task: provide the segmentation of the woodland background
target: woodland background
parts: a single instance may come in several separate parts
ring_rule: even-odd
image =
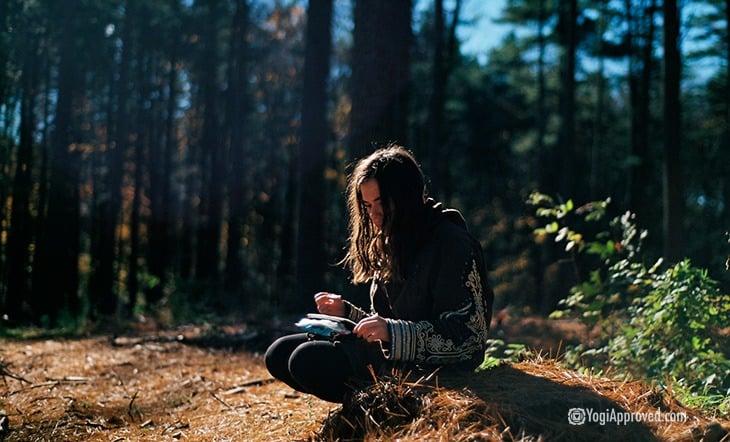
[[[635,212],[637,224],[650,231],[643,248],[648,263],[663,255],[669,264],[687,257],[728,287],[726,230],[730,227],[730,35],[730,1],[624,0],[508,0],[500,16],[514,30],[487,54],[464,54],[457,30],[474,25],[463,17],[466,3],[494,7],[482,0],[359,0],[351,1],[179,0],[3,0],[0,11],[0,329],[19,325],[68,326],[163,312],[175,321],[311,309],[311,294],[324,289],[362,300],[365,288],[349,286],[347,273],[334,264],[343,257],[347,224],[342,196],[349,164],[390,140],[411,148],[424,165],[432,195],[461,210],[483,246],[497,305],[548,314],[577,279],[557,244],[535,241],[532,231],[542,226],[525,201],[533,189],[579,204],[611,197],[611,213]]]

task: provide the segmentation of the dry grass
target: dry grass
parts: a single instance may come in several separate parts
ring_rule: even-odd
[[[306,395],[296,395],[287,387],[272,380],[264,367],[260,356],[243,351],[201,348],[173,339],[147,340],[114,346],[107,337],[74,340],[50,340],[30,342],[0,341],[0,359],[6,361],[5,370],[30,382],[7,377],[0,381],[0,406],[8,414],[9,426],[6,441],[165,441],[183,440],[204,441],[292,440],[304,439],[316,430],[331,408],[330,404]]]
[[[270,377],[263,366],[260,355],[243,347],[246,326],[213,336],[206,330],[181,329],[171,333],[112,340],[104,337],[23,341],[0,340],[0,408],[6,411],[5,432],[0,421],[0,440],[10,441],[265,441],[332,440],[472,441],[483,440],[612,440],[717,441],[727,436],[728,421],[715,422],[681,406],[676,401],[637,382],[622,382],[582,375],[563,369],[555,360],[537,358],[510,365],[503,365],[484,373],[454,372],[392,374],[357,394],[346,405],[338,406],[295,392]],[[684,412],[689,417],[686,422],[569,425],[568,410],[575,407],[636,412]]]
[[[655,389],[649,388],[640,382],[621,382],[579,374],[565,369],[555,360],[536,357],[527,361],[497,367],[487,372],[440,372],[425,380],[410,381],[414,374],[397,373],[380,379],[370,388],[356,395],[328,418],[316,438],[328,440],[472,441],[483,440],[531,441],[535,440],[590,441],[709,441],[730,440],[730,421],[717,422],[690,410]],[[624,425],[611,422],[572,425],[567,418],[570,408],[588,409],[605,413],[606,420],[610,420],[611,412],[643,413],[668,418],[687,416],[685,421],[650,422],[635,422]]]

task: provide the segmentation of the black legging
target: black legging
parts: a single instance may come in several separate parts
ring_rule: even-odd
[[[273,376],[296,390],[313,395],[327,401],[341,403],[352,389],[353,383],[359,381],[368,381],[362,377],[367,365],[374,365],[376,369],[384,360],[381,353],[380,358],[373,352],[365,350],[364,346],[351,345],[349,351],[344,348],[348,343],[333,343],[328,340],[311,338],[305,332],[282,337],[273,342],[267,350],[265,356],[266,367]]]

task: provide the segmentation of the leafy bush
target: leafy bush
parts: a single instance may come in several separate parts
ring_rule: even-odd
[[[572,201],[557,204],[548,196],[533,193],[528,202],[537,207],[537,216],[548,218],[548,224],[534,232],[540,237],[553,235],[556,242],[565,242],[565,249],[576,263],[583,252],[600,258],[599,264],[589,272],[587,278],[572,288],[569,295],[561,303],[563,310],[553,312],[552,317],[576,317],[589,326],[599,326],[605,337],[592,348],[582,345],[568,349],[564,361],[578,368],[600,369],[608,366],[623,375],[663,384],[682,394],[685,401],[716,408],[725,413],[730,412],[730,345],[727,333],[730,328],[730,295],[721,292],[718,284],[705,270],[694,267],[688,259],[664,269],[662,259],[647,268],[640,258],[641,243],[647,233],[636,228],[633,215],[628,212],[611,220],[607,229],[589,240],[568,225],[569,214],[583,215],[586,222],[603,221],[610,200],[589,203],[575,210]]]
[[[483,361],[475,371],[486,371],[504,364],[512,362],[518,362],[533,354],[527,349],[525,345],[517,343],[506,344],[502,339],[491,339],[487,341],[488,346],[485,352],[485,356]]]
[[[685,260],[659,274],[647,273],[642,282],[648,285],[648,294],[635,299],[628,309],[630,319],[628,325],[608,343],[612,364],[629,373],[659,380],[669,374],[679,384],[703,395],[730,395],[730,361],[727,357],[727,339],[721,335],[721,330],[730,328],[730,296],[719,292],[718,283],[710,278],[705,270],[692,267],[689,260]]]

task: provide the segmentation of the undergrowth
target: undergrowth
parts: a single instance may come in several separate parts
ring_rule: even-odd
[[[611,370],[613,374],[628,378],[643,379],[666,388],[685,404],[709,413],[730,414],[730,311],[730,295],[721,292],[718,282],[712,279],[706,270],[695,267],[687,259],[669,266],[660,259],[648,266],[643,261],[641,245],[648,232],[638,228],[630,211],[610,220],[598,234],[589,237],[574,226],[583,223],[604,223],[610,199],[589,203],[576,208],[571,200],[559,204],[548,196],[534,192],[527,202],[536,207],[536,214],[549,222],[534,232],[538,238],[552,237],[555,242],[565,244],[565,251],[578,270],[579,264],[597,263],[560,303],[562,308],[552,314],[553,318],[574,317],[590,327],[599,327],[605,338],[593,346],[582,344],[568,348],[564,356],[565,363],[572,368],[595,371]]]

